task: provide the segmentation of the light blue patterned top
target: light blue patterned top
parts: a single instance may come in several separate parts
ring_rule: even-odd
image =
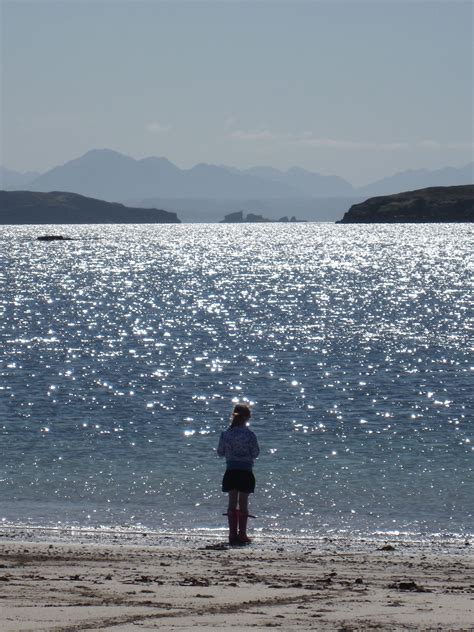
[[[227,469],[235,469],[252,470],[254,459],[258,457],[260,451],[256,435],[245,426],[239,426],[222,431],[217,450],[218,456],[226,458],[227,465]]]

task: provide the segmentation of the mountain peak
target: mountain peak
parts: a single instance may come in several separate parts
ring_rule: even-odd
[[[105,149],[91,149],[81,156],[75,159],[75,161],[85,162],[90,161],[110,161],[112,160],[117,161],[121,161],[136,162],[135,159],[114,150],[103,148]]]

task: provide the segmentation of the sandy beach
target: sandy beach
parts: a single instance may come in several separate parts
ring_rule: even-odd
[[[116,537],[101,542],[86,538],[67,541],[43,540],[31,533],[21,540],[16,535],[5,533],[0,541],[1,632],[71,632],[81,630],[112,630],[119,632],[138,630],[230,630],[250,631],[277,628],[284,630],[472,630],[474,619],[473,589],[474,585],[472,545],[463,542],[447,545],[411,543],[305,541],[301,542],[259,538],[248,548],[227,548],[221,538],[199,537],[154,541],[144,544],[133,544]]]

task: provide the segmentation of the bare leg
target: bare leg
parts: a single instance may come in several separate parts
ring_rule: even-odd
[[[238,499],[239,509],[242,513],[247,514],[248,514],[248,493],[238,492]]]
[[[239,492],[239,501],[238,524],[238,539],[241,544],[250,544],[250,540],[248,537],[246,532],[248,516],[248,493]]]
[[[234,489],[229,491],[228,496],[228,511],[235,511],[237,508],[238,498],[239,494],[238,490]]]
[[[229,530],[229,544],[232,545],[238,544],[238,512],[237,507],[238,495],[238,491],[235,489],[229,491],[228,496],[228,511],[227,511]]]

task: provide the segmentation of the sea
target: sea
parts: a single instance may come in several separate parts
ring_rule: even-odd
[[[339,225],[326,223],[258,224],[3,226],[0,233],[0,523],[5,528],[87,529],[181,534],[225,532],[226,495],[220,490],[225,464],[215,453],[221,430],[226,429],[234,402],[249,402],[253,410],[250,427],[256,434],[262,451],[255,464],[256,490],[250,501],[253,532],[275,536],[433,539],[472,537],[474,504],[473,450],[472,267],[474,227],[469,224]],[[43,234],[61,234],[73,240],[47,243],[35,239]]]

